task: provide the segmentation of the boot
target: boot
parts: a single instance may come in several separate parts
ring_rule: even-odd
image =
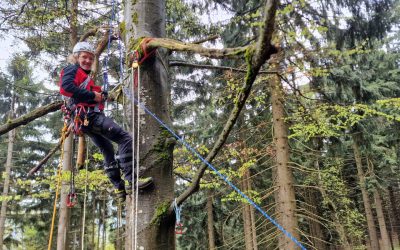
[[[126,192],[125,190],[115,189],[114,192],[116,197],[116,201],[119,203],[121,203],[125,202],[127,193]]]
[[[139,178],[138,181],[138,189],[140,190],[144,190],[151,186],[153,183],[153,178],[151,177],[145,177],[143,178]],[[128,184],[126,188],[126,193],[128,194],[132,194],[132,187],[133,183],[135,185],[137,184],[135,183],[128,182]]]

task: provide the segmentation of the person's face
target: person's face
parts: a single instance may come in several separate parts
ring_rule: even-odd
[[[92,65],[94,61],[94,55],[90,53],[86,52],[80,52],[78,58],[78,62],[81,68],[85,70],[91,70]]]

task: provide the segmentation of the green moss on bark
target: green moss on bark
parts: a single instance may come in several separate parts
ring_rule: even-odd
[[[152,219],[150,223],[152,225],[160,225],[161,222],[167,215],[170,204],[170,202],[166,201],[164,201],[156,206],[155,212]]]

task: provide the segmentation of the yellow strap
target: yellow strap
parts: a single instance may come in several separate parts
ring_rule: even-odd
[[[59,194],[60,184],[61,180],[61,176],[63,161],[64,147],[64,143],[68,129],[67,125],[65,122],[62,130],[61,143],[61,152],[60,161],[58,169],[57,180],[56,193],[53,208],[53,212],[51,226],[49,239],[48,246],[48,250],[51,250],[52,244],[52,239],[55,221],[56,213],[56,207]]]

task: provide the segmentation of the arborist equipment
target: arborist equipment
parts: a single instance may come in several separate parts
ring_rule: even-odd
[[[175,233],[178,235],[182,235],[184,233],[183,230],[183,224],[181,222],[181,212],[182,206],[178,206],[175,198],[174,203],[174,209],[176,218],[175,229]]]

